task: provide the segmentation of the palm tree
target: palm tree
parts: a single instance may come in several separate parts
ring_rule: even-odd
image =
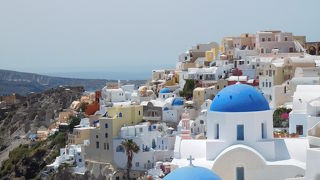
[[[131,139],[126,139],[121,142],[121,145],[125,148],[127,157],[127,179],[130,180],[130,173],[132,166],[132,161],[134,154],[134,153],[138,153],[140,149],[140,147]]]

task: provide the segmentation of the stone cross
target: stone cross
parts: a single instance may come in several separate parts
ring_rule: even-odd
[[[190,154],[189,158],[186,159],[190,161],[190,164],[188,165],[193,166],[192,161],[192,160],[196,160],[193,158],[192,157]]]

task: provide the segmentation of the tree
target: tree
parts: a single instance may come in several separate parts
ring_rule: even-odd
[[[72,133],[75,126],[80,124],[81,119],[77,117],[73,116],[71,116],[70,121],[69,127],[69,131]]]
[[[182,92],[181,90],[180,92],[180,96],[185,97],[187,99],[191,99],[193,96],[193,90],[195,89],[196,85],[196,84],[195,80],[189,79],[187,79]]]
[[[131,139],[126,139],[122,141],[121,144],[125,149],[127,157],[127,179],[130,180],[130,173],[132,166],[132,158],[133,160],[134,153],[138,153],[140,151],[140,147]]]

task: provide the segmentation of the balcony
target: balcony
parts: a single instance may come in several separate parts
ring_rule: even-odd
[[[150,121],[160,121],[161,119],[161,117],[159,116],[143,116],[143,120]]]

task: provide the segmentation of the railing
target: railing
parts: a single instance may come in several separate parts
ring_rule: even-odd
[[[146,120],[160,121],[161,119],[161,117],[157,116],[143,116],[143,119]]]
[[[317,146],[320,146],[320,122],[318,122],[318,123],[313,126],[313,127],[308,130],[308,136],[309,144]]]

